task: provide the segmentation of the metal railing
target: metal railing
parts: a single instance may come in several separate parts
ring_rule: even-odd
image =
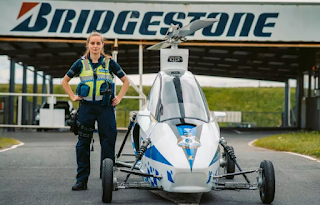
[[[248,124],[252,123],[253,126],[258,127],[279,127],[283,126],[282,112],[242,112],[242,123],[244,123]]]
[[[26,125],[22,124],[22,102],[23,96],[30,97],[47,97],[47,101],[49,105],[49,109],[52,115],[54,111],[54,102],[56,98],[68,98],[70,97],[66,94],[50,94],[30,93],[0,93],[0,96],[7,96],[18,97],[17,104],[16,112],[17,114],[17,119],[15,124],[0,124],[0,129],[1,127],[8,128],[63,128],[61,129],[65,128],[67,129],[71,127],[69,126],[52,126],[48,126],[32,125]],[[145,94],[141,92],[139,88],[129,79],[131,85],[134,89],[139,95],[140,96],[125,96],[122,98],[127,99],[136,99],[143,100],[145,104],[147,99],[147,98]],[[119,127],[120,130],[123,127]]]
[[[68,97],[68,95],[60,94],[48,94],[28,93],[0,93],[0,96],[11,96],[18,97],[17,112],[17,124],[0,124],[0,127],[9,127],[32,128],[51,128],[51,127],[36,125],[22,125],[22,98],[23,96],[30,97],[47,97],[52,98],[48,101],[54,102],[54,98],[57,97]],[[49,103],[49,110],[53,113],[54,104],[53,103]],[[67,126],[63,126],[65,127],[53,127],[56,128],[70,128]]]
[[[282,118],[283,113],[281,112],[241,112],[241,122],[228,122],[220,123],[218,124],[222,127],[244,127],[248,128],[257,127],[282,127],[283,125],[283,116]]]
[[[45,97],[49,98],[47,100],[49,105],[49,109],[52,114],[53,114],[54,108],[54,104],[55,98],[69,98],[69,96],[65,94],[45,94],[25,93],[0,93],[0,96],[9,96],[18,97],[18,101],[17,105],[16,112],[17,119],[15,124],[0,124],[0,127],[9,128],[63,128],[61,129],[65,128],[67,129],[71,127],[67,126],[55,126],[51,125],[51,126],[30,125],[23,125],[22,122],[22,98],[23,96],[30,97]],[[139,97],[141,96],[125,96],[122,98],[127,99],[140,99],[144,100],[144,104],[146,102],[146,98],[145,96]]]

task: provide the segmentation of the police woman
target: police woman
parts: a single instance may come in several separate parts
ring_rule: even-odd
[[[87,50],[82,58],[77,60],[71,67],[62,80],[62,86],[72,101],[82,101],[78,111],[78,142],[76,146],[77,170],[76,183],[71,190],[86,190],[88,179],[90,172],[90,143],[92,139],[96,119],[98,123],[98,130],[101,147],[101,161],[106,158],[115,159],[115,144],[117,133],[114,106],[118,105],[127,91],[129,86],[129,82],[124,72],[119,65],[104,53],[104,43],[102,35],[94,30],[87,38],[86,46]],[[78,74],[81,81],[77,88],[76,96],[69,86],[69,80]],[[118,95],[114,97],[114,86],[113,82],[114,74],[124,83]]]

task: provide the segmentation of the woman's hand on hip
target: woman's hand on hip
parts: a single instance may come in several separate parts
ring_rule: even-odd
[[[72,98],[70,99],[74,102],[82,100],[82,97],[81,97],[77,95],[76,95]]]
[[[119,104],[121,100],[118,96],[117,96],[113,98],[112,101],[112,106],[115,106]]]

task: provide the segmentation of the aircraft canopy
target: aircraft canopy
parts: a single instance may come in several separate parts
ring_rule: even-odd
[[[209,110],[203,93],[198,83],[193,75],[188,71],[184,71],[169,71],[163,72],[162,79],[162,85],[160,97],[160,111],[159,113],[160,117],[160,121],[183,118],[200,120],[208,123],[209,119]]]

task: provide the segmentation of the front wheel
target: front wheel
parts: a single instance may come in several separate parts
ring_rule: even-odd
[[[102,201],[105,203],[111,203],[112,199],[113,183],[113,160],[109,158],[107,158],[103,160],[102,165],[102,186],[103,190]]]
[[[226,164],[224,168],[224,173],[228,174],[230,173],[234,173],[235,171],[235,163],[232,159],[230,155],[226,152],[225,153],[225,158]],[[232,179],[234,178],[234,174],[233,176],[226,176],[227,179]],[[231,146],[229,146],[232,150],[234,153],[234,148]]]
[[[275,193],[275,177],[274,168],[272,162],[267,160],[261,161],[260,168],[262,168],[262,181],[260,189],[260,197],[263,203],[265,204],[269,204],[273,202]]]

